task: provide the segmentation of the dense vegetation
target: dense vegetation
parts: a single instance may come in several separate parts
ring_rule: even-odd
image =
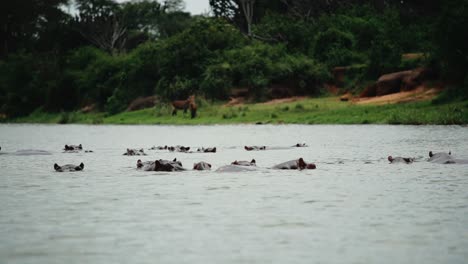
[[[439,103],[468,98],[468,31],[464,28],[468,21],[468,0],[434,1],[407,0],[399,1],[269,0],[246,1],[240,0],[209,0],[213,10],[212,16],[191,16],[183,11],[183,0],[155,1],[136,1],[119,4],[111,0],[76,0],[76,15],[65,12],[72,3],[66,0],[18,0],[0,2],[0,38],[2,42],[0,49],[0,116],[12,118],[36,112],[71,112],[93,104],[96,110],[114,114],[124,111],[132,100],[138,97],[156,95],[163,101],[186,98],[189,94],[197,94],[209,99],[228,99],[234,88],[245,88],[252,100],[262,100],[274,96],[276,87],[280,87],[280,93],[299,95],[323,94],[323,84],[330,81],[330,71],[333,67],[355,65],[358,70],[352,79],[346,80],[346,85],[358,89],[368,80],[373,80],[381,74],[413,67],[417,64],[426,64],[437,69],[442,79],[452,87],[434,103]],[[401,60],[403,53],[424,53],[424,57],[417,62]]]

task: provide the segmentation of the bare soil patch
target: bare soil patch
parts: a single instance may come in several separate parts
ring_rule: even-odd
[[[412,102],[430,100],[438,95],[442,89],[442,87],[427,87],[422,85],[411,91],[404,91],[397,93],[390,94],[382,96],[373,97],[357,98],[353,99],[353,102],[357,104],[374,104],[378,105],[387,104],[392,104],[408,102]]]

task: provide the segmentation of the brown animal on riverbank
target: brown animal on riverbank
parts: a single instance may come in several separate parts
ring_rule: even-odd
[[[173,109],[172,114],[173,116],[177,114],[177,110],[183,110],[185,115],[186,112],[187,114],[187,109],[190,109],[191,113],[191,118],[194,118],[196,115],[197,107],[195,101],[195,97],[194,95],[190,95],[187,100],[177,100],[172,102]]]

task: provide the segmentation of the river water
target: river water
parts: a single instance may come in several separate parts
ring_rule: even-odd
[[[466,263],[468,259],[468,166],[432,164],[426,161],[428,151],[450,151],[458,158],[468,158],[468,128],[457,126],[363,126],[309,125],[162,126],[17,125],[0,125],[0,175],[0,263]],[[148,160],[177,158],[190,170],[194,162],[205,161],[213,165],[213,171],[189,171],[170,173],[136,171],[135,165],[138,158]],[[153,145],[187,145],[193,147],[217,147],[218,153],[175,153],[146,150]],[[266,169],[272,165],[301,157],[317,165],[317,170],[299,171],[282,171]],[[247,160],[256,159],[259,169],[255,172],[217,173],[215,169],[236,160]],[[84,172],[55,173],[53,165],[85,163]],[[387,155],[416,157],[418,161],[412,164],[388,164]],[[62,153],[64,144],[81,144],[94,153]],[[11,155],[22,148],[50,151],[51,155]],[[144,148],[148,156],[141,157],[122,156],[127,148]],[[264,145],[271,150],[250,152],[244,150],[243,145]],[[297,143],[308,143],[308,148],[287,148]]]

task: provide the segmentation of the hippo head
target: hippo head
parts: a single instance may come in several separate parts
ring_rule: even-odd
[[[141,160],[139,159],[137,162],[137,168],[139,168],[143,167],[143,164]]]
[[[76,172],[77,171],[80,171],[84,169],[84,164],[82,163],[80,163],[80,165],[75,167]]]
[[[432,151],[429,151],[429,156],[430,158],[434,156],[435,154],[439,154],[437,153],[434,154]],[[449,149],[448,155],[451,155],[451,151]]]
[[[180,166],[181,168],[182,166],[182,165],[181,161],[177,161],[177,160],[175,157],[172,162]]]
[[[301,170],[306,168],[307,166],[306,162],[302,159],[304,158],[299,158],[298,163],[298,168]]]
[[[254,159],[252,159],[250,163],[252,164],[256,164],[256,160]]]
[[[57,171],[61,170],[61,167],[57,164],[55,162],[54,167],[54,169]]]
[[[253,149],[253,147],[244,146],[244,149],[248,151],[254,150]]]
[[[307,163],[302,159],[304,158],[299,158],[298,162],[297,160],[298,167],[300,170],[307,169],[316,169],[316,165],[312,163]]]
[[[199,163],[195,163],[193,167],[194,170],[210,170],[212,166],[211,165],[211,164],[204,162],[197,162]]]
[[[81,149],[82,149],[82,144],[79,144],[78,148]]]
[[[389,162],[393,162],[393,160],[394,160],[392,156],[388,156],[388,158],[387,158]],[[430,155],[431,158],[432,156],[432,152],[431,151],[429,155]]]

